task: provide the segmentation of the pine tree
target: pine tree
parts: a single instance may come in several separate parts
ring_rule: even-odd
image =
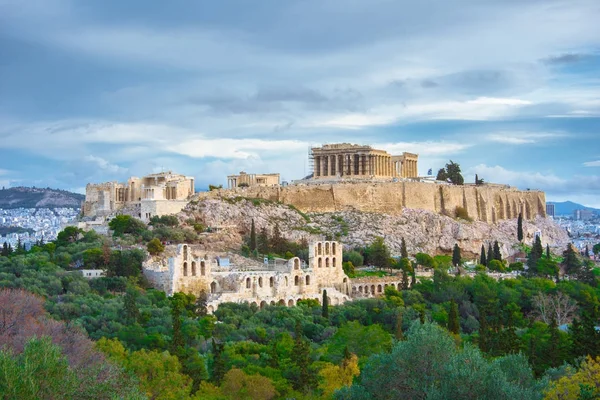
[[[520,212],[518,216],[517,227],[517,237],[519,242],[522,242],[523,238],[523,224],[522,215]]]
[[[267,230],[265,226],[263,226],[260,231],[258,235],[257,240],[258,251],[263,254],[267,254],[270,252],[269,243],[269,238]]]
[[[480,264],[485,266],[486,264],[487,266],[487,261],[485,249],[485,247],[482,243],[481,249],[480,260]]]
[[[575,277],[579,274],[582,265],[581,261],[577,255],[575,249],[572,244],[568,244],[566,249],[563,253],[563,262],[565,273],[570,276]]]
[[[452,262],[454,266],[459,266],[461,262],[461,253],[460,248],[457,243],[454,247],[453,249]]]
[[[1,255],[7,257],[9,256],[8,247],[8,243],[6,242],[4,242],[1,253]]]
[[[488,245],[487,258],[486,262],[487,261],[485,265],[488,266],[489,266],[489,263],[494,259],[493,256],[493,250],[491,242]]]
[[[542,257],[543,253],[543,248],[541,242],[540,236],[537,235],[528,258],[527,264],[529,268],[529,274],[534,275],[537,271],[537,266],[538,260]]]
[[[296,331],[293,349],[291,358],[297,370],[297,374],[296,379],[292,380],[292,384],[295,389],[306,393],[315,387],[317,383],[317,378],[313,371],[310,368],[311,363],[310,356],[310,345],[302,336],[300,321],[296,321]]]
[[[329,317],[329,311],[328,306],[329,308],[329,302],[326,290],[323,290],[322,307],[322,317],[328,319]]]
[[[450,308],[448,324],[448,330],[453,333],[455,334],[459,334],[460,332],[460,326],[459,317],[458,306],[455,300],[453,298],[451,301]]]
[[[549,249],[549,244],[547,244],[546,251],[546,257],[547,259],[551,259],[550,248]]]
[[[185,345],[182,329],[183,315],[185,311],[185,307],[182,302],[179,298],[173,297],[171,304],[172,327],[173,333],[171,343],[171,352],[174,354],[179,354],[183,349]]]
[[[498,241],[496,241],[495,240],[493,249],[494,253],[494,259],[499,261],[502,262],[502,257]]]
[[[585,257],[589,259],[590,257],[589,248],[587,244],[586,245],[584,255]]]
[[[285,251],[284,240],[281,234],[280,227],[279,229],[279,224],[276,223],[273,230],[273,235],[270,241],[270,246],[273,251],[277,254],[283,255]]]
[[[406,243],[404,237],[402,237],[401,242],[401,258],[408,258],[408,251],[407,253]]]
[[[249,246],[251,251],[252,251],[256,250],[258,246],[257,244],[257,240],[255,228],[255,224],[254,219],[252,219],[250,237],[250,241]]]
[[[208,312],[207,308],[208,296],[206,290],[202,289],[204,290],[201,290],[196,300],[195,307],[196,314],[198,317],[202,317],[206,316]]]

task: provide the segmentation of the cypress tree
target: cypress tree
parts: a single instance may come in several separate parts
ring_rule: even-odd
[[[257,246],[259,252],[265,254],[269,253],[270,252],[269,243],[269,238],[267,230],[265,226],[264,225],[261,229],[257,238]]]
[[[300,321],[296,321],[296,335],[291,358],[297,369],[297,377],[292,382],[294,389],[299,390],[305,393],[309,391],[315,387],[317,383],[317,378],[310,368],[311,361],[310,358],[310,346],[308,342],[303,339],[301,331]]]
[[[134,323],[138,321],[140,313],[136,303],[137,294],[138,294],[136,290],[132,288],[128,288],[126,291],[123,301],[124,301],[124,312],[126,320],[131,323]]]
[[[250,241],[249,246],[251,251],[252,251],[256,250],[258,246],[257,244],[257,240],[255,228],[255,224],[254,219],[252,219],[250,237]]]
[[[328,309],[329,303],[326,290],[323,290],[322,307],[322,317],[328,319],[329,317]]]
[[[518,216],[517,227],[517,237],[519,242],[522,242],[523,238],[523,224],[522,215],[520,212]]]
[[[590,258],[589,249],[588,245],[586,244],[585,250],[584,254],[586,258]]]
[[[481,249],[480,260],[480,264],[485,266],[486,264],[487,266],[487,261],[485,249],[485,247],[482,243]]]
[[[530,274],[535,274],[537,271],[537,264],[538,260],[542,257],[543,253],[543,248],[541,242],[540,235],[536,236],[536,237],[529,256],[528,258],[527,265],[528,265]]]
[[[448,326],[448,330],[453,333],[455,334],[459,334],[460,332],[460,324],[459,319],[458,306],[455,300],[453,298],[451,301],[450,308]]]
[[[580,259],[578,257],[574,248],[572,244],[568,244],[566,249],[563,253],[563,264],[565,268],[565,273],[573,277],[577,276],[581,269],[582,264]]]
[[[461,260],[461,256],[460,247],[456,243],[454,247],[453,249],[452,262],[454,266],[456,266],[460,265]]]
[[[549,259],[551,258],[549,246],[549,244],[547,244],[546,251],[546,258]]]
[[[495,240],[493,249],[494,251],[494,259],[499,261],[502,262],[502,257],[498,241],[496,241]]]
[[[406,270],[402,270],[402,289],[404,290],[408,290],[409,288],[408,272]]]
[[[402,329],[403,319],[403,314],[399,307],[399,309],[396,314],[395,331],[394,329],[395,337],[398,340],[404,340],[404,337]]]
[[[408,258],[408,254],[404,237],[402,237],[401,242],[401,258]]]
[[[171,343],[171,352],[178,355],[183,351],[185,344],[182,329],[182,315],[184,311],[184,307],[179,299],[172,299],[171,304],[172,325],[173,333]]]
[[[220,343],[216,343],[213,337],[212,342],[213,357],[212,370],[212,381],[218,384],[220,384],[225,374],[225,367],[226,369],[225,361],[223,357],[224,344]]]
[[[8,250],[8,243],[6,242],[4,242],[1,253],[1,255],[7,257],[9,255]]]
[[[489,266],[489,263],[494,259],[493,256],[493,250],[491,242],[488,245],[487,259],[486,266]]]

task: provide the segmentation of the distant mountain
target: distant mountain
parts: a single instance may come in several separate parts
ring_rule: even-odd
[[[80,208],[82,202],[86,199],[84,195],[62,190],[46,188],[45,189],[32,187],[14,187],[0,190],[0,208],[8,209],[21,208],[56,208],[61,207]]]
[[[569,201],[561,202],[556,202],[548,201],[547,204],[555,204],[555,215],[572,215],[575,210],[582,209],[591,210],[597,212],[595,213],[600,213],[600,209],[596,209],[591,207],[587,207],[580,204]]]

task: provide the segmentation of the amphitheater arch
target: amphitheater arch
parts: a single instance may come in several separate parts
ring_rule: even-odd
[[[260,309],[264,309],[267,305],[267,302],[263,300],[264,301],[261,301],[260,305]]]
[[[269,283],[270,287],[274,287],[274,277],[270,277],[269,279]]]
[[[358,286],[358,289],[359,293],[363,293],[363,287],[362,286]]]
[[[330,255],[330,244],[331,243],[327,242],[325,244],[325,253],[326,255]]]
[[[187,245],[183,245],[183,257],[184,261],[187,261],[188,257],[188,247]]]
[[[294,301],[295,300],[292,299],[288,300],[288,306],[294,306]]]
[[[285,306],[286,304],[285,300],[284,299],[280,299],[278,302],[278,305]]]
[[[322,259],[320,256],[318,259],[318,268],[322,268]]]
[[[369,293],[369,286],[367,285],[365,285],[364,289],[364,293],[367,294]]]
[[[273,300],[271,300],[270,303],[271,307],[272,306],[276,305],[275,301]]]
[[[183,265],[183,276],[187,276],[188,274],[188,266],[187,262],[184,262]]]
[[[204,276],[206,275],[206,271],[205,262],[203,259],[200,263],[200,265],[201,275]]]
[[[326,268],[330,267],[330,262],[329,257],[326,257],[325,260],[325,266]]]
[[[294,258],[294,269],[296,270],[300,269],[300,262],[299,258]]]
[[[246,279],[246,287],[247,289],[251,288],[251,280],[248,276]]]
[[[263,279],[264,278],[260,277],[258,279],[258,284],[261,289],[263,286]]]
[[[310,285],[310,275],[306,275],[305,279],[305,283],[306,285]]]
[[[196,262],[194,261],[193,260],[191,265],[192,269],[192,276],[196,276]]]
[[[217,283],[213,281],[210,285],[210,292],[212,293],[216,293],[217,289]]]
[[[377,288],[377,292],[380,293],[382,293],[382,286],[380,283]]]
[[[297,286],[299,285],[299,276],[295,276],[294,279],[294,285]]]
[[[371,288],[371,293],[374,294],[375,294],[375,285],[372,285]]]
[[[288,278],[286,275],[285,280],[285,285],[286,287],[290,285],[288,285],[289,281],[288,283]]]
[[[322,255],[322,243],[319,242],[317,245],[318,251],[318,255]]]
[[[207,307],[207,310],[209,314],[212,314],[214,311],[214,307],[211,305]]]
[[[337,247],[335,242],[332,242],[332,253],[333,255],[337,255],[337,251],[336,247]]]

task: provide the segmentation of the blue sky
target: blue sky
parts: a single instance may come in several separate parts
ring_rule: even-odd
[[[600,2],[596,0],[453,0],[445,1],[347,0],[96,1],[90,0],[0,0],[0,186],[35,185],[82,191],[86,183],[124,179],[166,169],[196,176],[199,189],[211,183],[226,183],[226,175],[239,172],[280,172],[287,181],[306,175],[308,147],[324,143],[345,142],[368,144],[396,153],[407,151],[420,153],[419,173],[442,167],[450,158],[460,164],[467,180],[473,180],[476,173],[487,181],[546,190],[548,200],[572,200],[600,208]]]

